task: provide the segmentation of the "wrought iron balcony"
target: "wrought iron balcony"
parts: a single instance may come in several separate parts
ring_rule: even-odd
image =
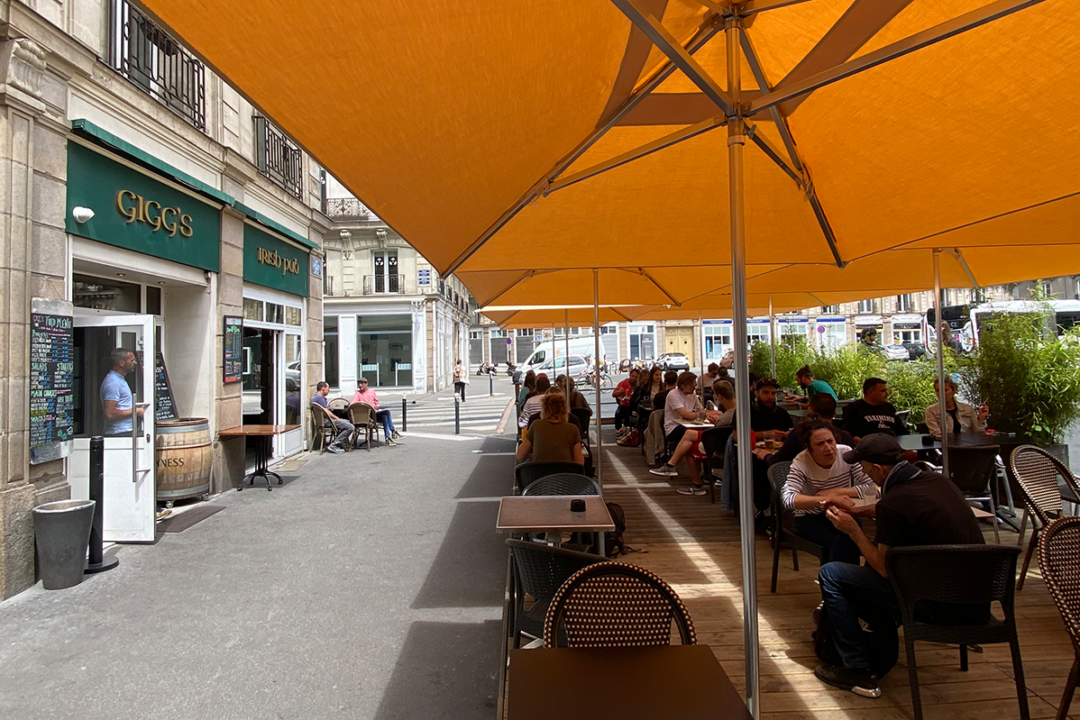
[[[205,66],[176,40],[126,0],[114,0],[111,4],[110,64],[118,72],[176,114],[201,131],[206,129]]]
[[[366,206],[364,206],[357,198],[326,198],[323,202],[323,211],[329,218],[337,220],[342,219],[373,220],[375,217]]]
[[[405,294],[405,275],[401,274],[391,274],[389,275],[367,275],[363,276],[363,291],[364,295],[394,294]]]
[[[299,148],[283,133],[275,128],[265,117],[254,115],[256,151],[256,165],[260,173],[298,199],[303,199],[302,168],[302,154]]]

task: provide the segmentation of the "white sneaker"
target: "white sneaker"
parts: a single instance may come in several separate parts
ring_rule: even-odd
[[[667,477],[677,477],[678,475],[677,470],[673,467],[667,464],[665,464],[657,468],[648,470],[650,473],[655,475]]]
[[[332,445],[327,446],[326,450],[332,453],[337,454],[341,454],[345,452],[344,449],[336,445],[332,444]]]

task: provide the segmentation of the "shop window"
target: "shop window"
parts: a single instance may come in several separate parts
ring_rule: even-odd
[[[365,377],[371,387],[413,386],[412,363],[412,316],[405,314],[395,315],[374,315],[358,317],[358,344],[359,348],[358,377]]]
[[[287,306],[285,309],[285,324],[292,326],[301,326],[301,310],[299,307]]]
[[[145,312],[151,315],[162,315],[162,292],[160,287],[151,286],[147,285],[146,289]]]
[[[261,301],[249,298],[243,298],[243,316],[245,320],[258,321],[263,321],[263,302]]]
[[[267,302],[265,305],[265,321],[269,323],[280,324],[284,324],[284,307],[280,304]]]
[[[73,304],[78,307],[121,312],[138,313],[142,311],[141,294],[141,287],[136,284],[87,276],[73,275]]]

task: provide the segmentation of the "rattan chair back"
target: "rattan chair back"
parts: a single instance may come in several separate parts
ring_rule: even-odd
[[[597,484],[585,475],[574,473],[557,473],[539,478],[524,488],[521,495],[528,496],[595,496],[600,494]]]
[[[1000,450],[999,446],[953,446],[948,447],[950,479],[966,496],[985,496],[991,479],[996,471],[996,460]]]
[[[582,648],[663,646],[671,644],[672,624],[677,629],[682,645],[694,645],[697,641],[691,617],[678,595],[659,577],[645,569],[624,563],[611,561],[585,567],[567,580],[557,592],[547,612],[544,628],[544,647],[562,646]]]
[[[348,410],[349,420],[354,426],[358,427],[377,426],[375,412],[374,408],[369,403],[362,402],[348,404]]]
[[[1056,458],[1044,450],[1033,445],[1022,445],[1013,451],[1009,460],[1009,467],[1012,475],[1022,492],[1023,498],[1028,510],[1036,515],[1041,525],[1046,526],[1062,513],[1062,500],[1058,480],[1059,475],[1076,491],[1077,482],[1069,470]]]
[[[1080,553],[1080,516],[1067,516],[1053,522],[1042,531],[1038,544],[1038,561],[1043,579],[1059,611],[1076,648],[1080,651],[1080,564],[1076,561]]]
[[[329,423],[324,409],[321,405],[314,403],[310,403],[309,408],[310,417],[313,424],[313,438],[319,438],[320,446],[320,454],[324,448],[332,442],[335,436],[334,428]]]
[[[351,402],[345,398],[337,397],[328,401],[328,407],[332,410],[338,409],[343,410],[347,409]]]

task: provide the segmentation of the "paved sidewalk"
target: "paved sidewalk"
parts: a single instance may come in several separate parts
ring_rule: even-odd
[[[499,438],[461,440],[406,437],[401,447],[312,457],[280,487],[228,492],[210,501],[226,509],[179,534],[162,534],[156,546],[119,546],[120,567],[68,590],[47,592],[38,586],[0,604],[0,717],[16,719],[298,719],[344,718],[488,720],[494,716],[498,649],[506,555],[502,537],[493,531],[499,498],[512,487],[512,442]]]

